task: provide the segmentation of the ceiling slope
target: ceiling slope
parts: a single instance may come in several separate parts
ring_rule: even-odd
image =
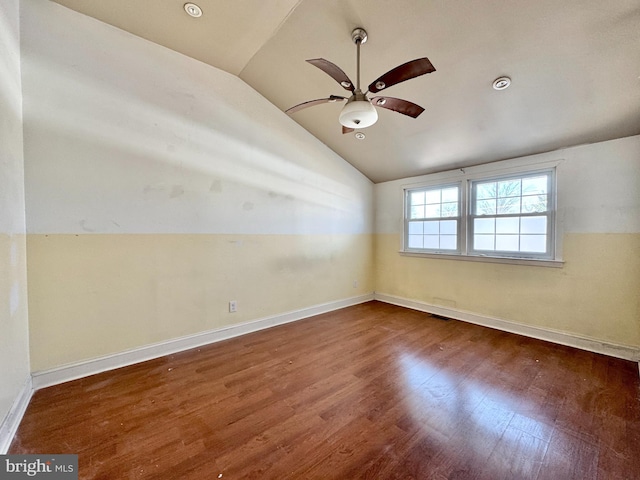
[[[185,15],[181,1],[153,0],[87,2],[82,0],[57,0],[59,3],[241,77],[283,111],[301,102],[346,93],[333,79],[304,60],[316,58],[331,60],[355,80],[356,56],[350,33],[355,26],[363,26],[370,36],[361,49],[363,86],[396,66],[416,58],[428,57],[437,71],[388,88],[385,95],[409,100],[427,109],[416,120],[381,108],[378,123],[364,130],[365,140],[357,140],[353,133],[343,135],[337,119],[341,104],[323,104],[291,114],[292,118],[374,181],[378,182],[640,134],[640,5],[637,0],[602,2],[598,0],[566,0],[455,2],[429,2],[414,0],[197,0],[205,14],[197,20]],[[503,92],[491,89],[492,80],[504,74],[512,78],[512,86]]]

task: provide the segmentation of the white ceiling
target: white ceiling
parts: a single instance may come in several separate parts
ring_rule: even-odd
[[[367,30],[370,39],[362,47],[362,83],[366,85],[395,66],[426,55],[437,71],[389,88],[384,94],[415,102],[427,109],[417,120],[380,108],[377,124],[364,130],[366,140],[356,140],[353,133],[343,135],[337,119],[341,104],[323,104],[292,114],[292,118],[375,182],[384,181],[558,149],[569,146],[640,134],[640,0],[562,0],[477,0],[195,0],[205,13],[199,20],[185,15],[182,0],[55,0],[61,4],[239,76],[283,111],[303,101],[348,93],[330,77],[304,60],[322,57],[338,65],[355,81],[356,59],[350,31],[359,25]],[[499,93],[491,88],[492,81],[503,74],[512,77],[512,87]]]

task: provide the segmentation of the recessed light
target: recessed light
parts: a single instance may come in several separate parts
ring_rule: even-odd
[[[511,79],[508,77],[504,76],[498,78],[494,80],[493,84],[493,88],[496,90],[503,90],[509,87],[511,83]]]
[[[356,132],[354,135],[356,139],[361,140],[365,139],[366,137],[364,133],[362,132]]]
[[[201,17],[203,13],[201,8],[197,5],[193,3],[185,3],[184,5],[184,9],[188,15],[189,15],[195,18]]]

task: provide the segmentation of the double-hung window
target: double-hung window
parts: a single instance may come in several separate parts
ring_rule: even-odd
[[[459,252],[459,235],[461,215],[460,200],[460,184],[450,184],[411,190],[407,192],[406,233],[407,243],[406,247],[411,250],[454,253]]]
[[[405,188],[404,239],[403,252],[417,254],[446,254],[465,257],[534,260],[555,260],[555,211],[555,168],[512,170],[508,173],[498,175],[473,173],[458,175],[459,180]]]
[[[554,211],[552,191],[553,179],[552,170],[530,174],[478,180],[470,182],[471,200],[468,221],[469,254],[487,255],[507,257],[553,259]]]

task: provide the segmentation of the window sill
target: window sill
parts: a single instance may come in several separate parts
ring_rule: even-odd
[[[474,255],[462,255],[439,253],[427,253],[411,251],[406,251],[400,250],[400,255],[404,256],[451,260],[490,263],[510,264],[557,268],[562,268],[565,262],[561,260],[553,260],[531,259],[503,257],[478,256]]]

